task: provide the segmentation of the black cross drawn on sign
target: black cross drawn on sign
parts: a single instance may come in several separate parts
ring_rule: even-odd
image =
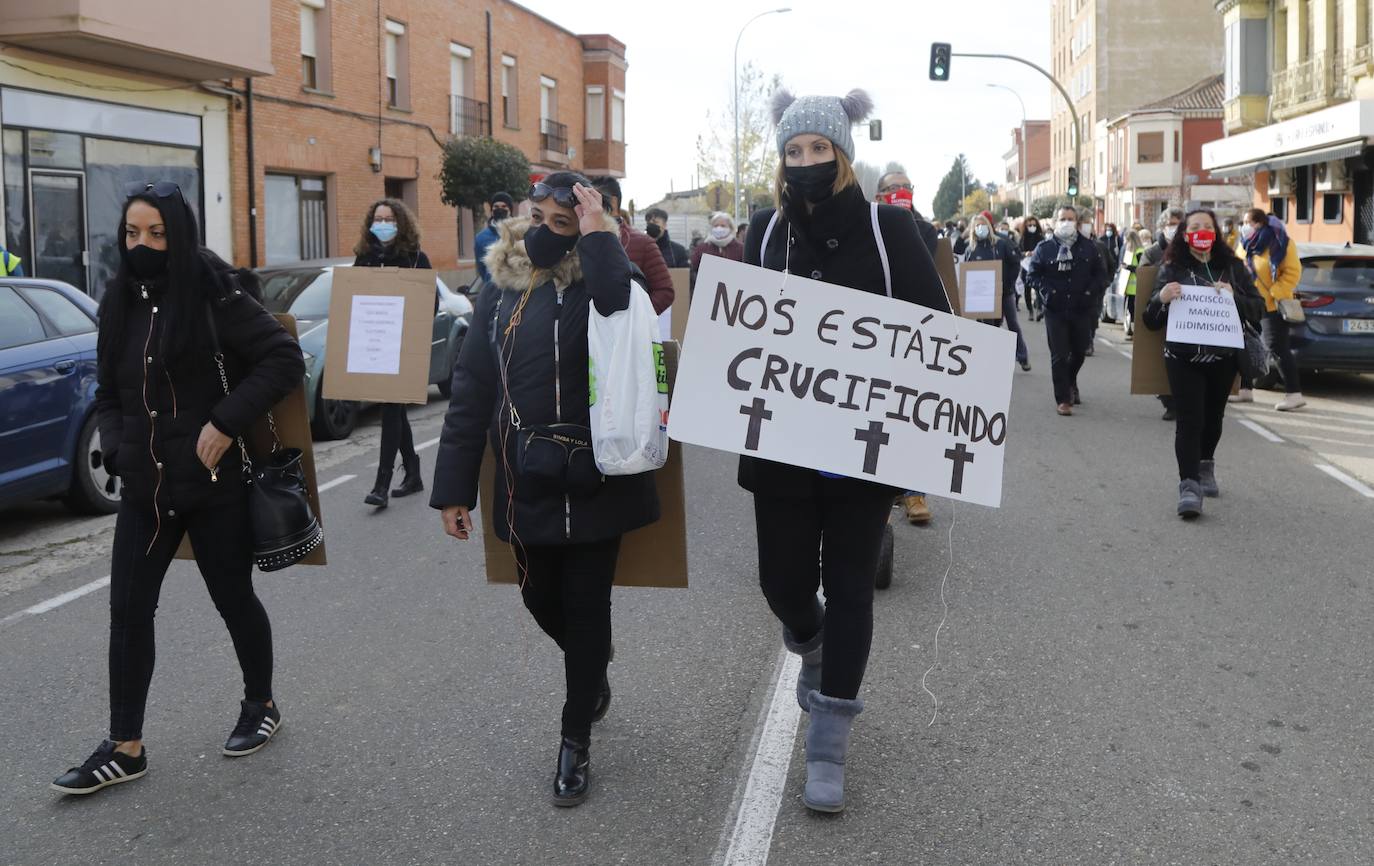
[[[745,444],[745,449],[749,451],[757,451],[763,421],[772,419],[774,413],[766,408],[766,402],[761,398],[755,398],[750,405],[741,405],[739,412],[749,418],[749,422]]]
[[[955,448],[945,450],[945,457],[953,462],[952,475],[950,487],[951,492],[956,493],[962,492],[962,488],[965,465],[974,462],[975,456],[968,451],[964,443],[957,443]]]
[[[880,448],[890,441],[890,434],[883,432],[884,426],[882,422],[870,421],[867,428],[856,428],[854,439],[866,443],[863,471],[866,474],[875,475]]]

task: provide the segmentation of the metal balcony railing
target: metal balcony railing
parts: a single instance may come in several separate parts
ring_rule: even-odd
[[[1277,113],[1287,108],[1328,101],[1334,94],[1333,65],[1334,58],[1326,52],[1318,52],[1306,61],[1275,73],[1273,77],[1273,107]]]
[[[474,137],[489,136],[491,132],[490,108],[488,104],[462,96],[453,96],[451,110],[451,133],[458,137]]]
[[[546,118],[541,120],[541,148],[545,151],[564,154],[568,154],[568,131],[566,125]]]

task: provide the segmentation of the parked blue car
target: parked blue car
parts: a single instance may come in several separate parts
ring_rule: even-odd
[[[63,498],[73,509],[88,513],[113,513],[119,506],[119,484],[103,470],[94,405],[96,382],[96,302],[76,288],[57,280],[0,278],[0,508],[40,498]]]
[[[1299,243],[1298,250],[1302,263],[1302,272],[1297,292],[1307,321],[1292,327],[1292,346],[1301,369],[1315,371],[1374,372],[1374,245]]]

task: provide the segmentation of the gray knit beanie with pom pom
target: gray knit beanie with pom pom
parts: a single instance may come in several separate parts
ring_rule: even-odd
[[[864,121],[873,109],[872,99],[861,89],[851,90],[845,97],[823,96],[810,96],[796,97],[784,89],[774,94],[771,101],[772,116],[777,128],[777,143],[779,154],[783,155],[788,141],[800,134],[816,134],[826,137],[853,162],[854,158],[854,145],[851,129],[852,125]]]

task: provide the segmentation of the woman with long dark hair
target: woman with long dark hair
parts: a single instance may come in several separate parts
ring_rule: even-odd
[[[1235,348],[1165,342],[1164,358],[1176,412],[1175,449],[1180,481],[1177,513],[1188,520],[1201,515],[1204,497],[1217,497],[1220,493],[1215,471],[1215,452],[1220,440],[1227,399],[1239,368]],[[1211,210],[1194,210],[1184,215],[1184,230],[1174,234],[1166,250],[1153,295],[1145,310],[1144,325],[1154,331],[1168,325],[1169,304],[1180,297],[1183,286],[1212,286],[1217,293],[1231,296],[1242,319],[1258,326],[1265,304],[1254,286],[1245,265],[1228,246],[1220,242],[1219,222]]]
[[[590,440],[588,325],[591,305],[603,317],[628,308],[631,291],[647,290],[621,244],[618,223],[602,210],[601,196],[586,178],[574,172],[555,172],[532,186],[530,217],[503,220],[485,259],[491,276],[476,305],[470,338],[466,340],[455,369],[451,400],[441,436],[430,503],[441,512],[446,534],[465,541],[473,530],[470,512],[477,505],[479,468],[488,445],[496,456],[493,513],[486,516],[498,538],[511,544],[518,568],[522,598],[537,624],[563,651],[566,687],[552,804],[565,807],[580,804],[589,793],[591,724],[606,713],[611,697],[606,671],[611,653],[611,592],[622,535],[659,519],[659,505],[652,474],[602,476],[593,461]]]
[[[355,267],[387,267],[431,269],[430,261],[421,249],[419,228],[413,215],[404,203],[396,199],[386,198],[374,202],[369,208],[361,226],[361,234],[355,246]],[[424,490],[418,454],[415,449],[406,405],[388,403],[381,406],[381,427],[380,458],[374,487],[365,497],[364,502],[380,509],[389,506],[389,496],[402,497]],[[394,489],[389,489],[399,450],[404,474],[400,485]],[[436,289],[435,308],[437,312],[438,297]]]
[[[142,745],[144,713],[154,664],[154,616],[163,579],[183,536],[188,536],[212,600],[227,625],[244,676],[245,692],[238,721],[222,750],[228,756],[248,755],[265,746],[282,723],[271,690],[273,660],[271,626],[252,584],[253,545],[241,455],[229,445],[301,382],[305,369],[299,344],[259,303],[257,280],[250,271],[235,270],[201,245],[196,217],[175,183],[159,182],[131,186],[118,229],[120,265],[99,307],[97,410],[103,463],[123,484],[111,555],[109,663],[110,733],[88,760],[56,779],[52,787],[67,794],[86,794],[145,775],[148,762]],[[219,346],[227,381],[222,380],[213,347]]]
[[[836,813],[844,808],[844,766],[853,720],[864,709],[859,694],[872,642],[874,581],[883,534],[897,490],[886,486],[751,457],[740,458],[739,484],[754,495],[761,589],[771,609],[782,625],[784,646],[802,657],[796,700],[811,715],[806,741],[807,782],[802,800],[813,810]],[[873,103],[863,91],[853,91],[844,98],[821,96],[795,98],[784,90],[772,98],[780,160],[773,193],[778,206],[758,211],[750,223],[744,261],[837,285],[837,306],[845,291],[871,292],[945,311],[950,308],[931,256],[906,208],[867,202],[853,170],[854,145],[851,127],[868,115]],[[825,604],[818,602],[817,590],[823,583]]]

